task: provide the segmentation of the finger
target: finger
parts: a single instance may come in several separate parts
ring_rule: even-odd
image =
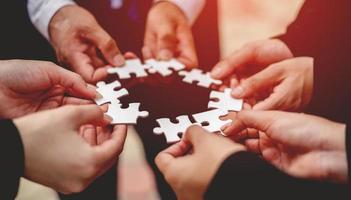
[[[144,45],[142,49],[142,51],[143,59],[145,60],[153,58],[156,58],[157,52],[157,45],[156,34],[148,29],[150,29],[151,28],[146,28],[146,30],[144,38]]]
[[[249,151],[254,152],[252,153],[260,154],[259,141],[259,139],[249,139],[245,141],[245,145]]]
[[[273,93],[267,98],[262,101],[259,102],[253,106],[253,110],[284,110],[286,109],[281,109],[283,102],[281,101],[286,101],[285,95],[281,93]]]
[[[243,81],[242,82],[238,87],[234,88],[232,92],[232,96],[236,98],[248,98],[252,96],[257,93],[261,92],[267,88],[271,87],[275,84],[280,81],[283,71],[279,66],[280,65],[272,65],[261,71],[247,79]]]
[[[94,83],[107,77],[108,74],[106,69],[97,68],[95,72],[95,67],[91,64],[91,60],[89,56],[83,53],[76,53],[69,56],[69,60],[70,64],[74,67],[75,72],[82,76],[84,80],[88,82],[89,83]]]
[[[179,42],[179,48],[180,54],[178,58],[179,60],[180,61],[185,64],[188,68],[193,68],[198,66],[198,60],[195,47],[193,36],[190,27],[188,28],[189,27],[184,28],[180,27],[177,31]]]
[[[173,31],[173,27],[167,26],[163,26],[163,28],[158,29],[161,30],[157,35],[157,59],[162,60],[169,60],[174,57],[174,55],[177,49],[178,40],[176,34],[174,29]]]
[[[108,116],[105,117],[103,112],[98,105],[81,105],[79,106],[68,106],[62,107],[63,111],[67,116],[68,121],[72,123],[73,126],[77,129],[83,125],[89,124],[100,125],[106,124],[106,120],[110,120],[106,117]]]
[[[114,127],[113,132],[110,139],[104,142],[100,145],[95,147],[94,150],[97,157],[97,162],[101,164],[111,163],[107,161],[110,161],[116,159],[117,159],[118,155],[123,151],[123,147],[126,139],[127,133],[127,126],[123,125],[118,125]]]
[[[81,130],[82,133],[81,134],[85,141],[89,143],[92,147],[93,146],[97,145],[97,138],[96,127],[92,125],[86,125],[82,127]]]
[[[182,141],[179,142],[171,146],[158,154],[155,159],[155,162],[157,166],[162,173],[166,170],[167,166],[175,159],[178,157],[183,156],[187,153],[190,147],[189,146],[186,142]]]
[[[205,137],[210,135],[208,131],[201,127],[197,125],[191,125],[186,131],[182,139],[184,141],[191,144],[195,150],[196,149],[200,146],[197,146],[208,137]]]
[[[135,53],[131,52],[126,52],[124,55],[125,58],[128,59],[136,59],[137,57],[137,55]]]
[[[63,101],[62,102],[63,105],[86,105],[91,104],[94,102],[90,100],[83,99],[72,97],[64,97]]]
[[[104,57],[111,65],[116,66],[121,66],[124,64],[125,60],[120,51],[114,39],[106,32],[100,27],[99,27],[94,31],[90,31],[84,36],[89,40],[100,50]]]
[[[65,89],[78,97],[80,97],[88,99],[94,99],[96,96],[96,91],[89,87],[88,87],[87,83],[83,80],[81,76],[75,73],[55,65],[54,66],[50,68],[47,72],[48,75],[51,81],[52,81],[52,85],[60,85],[65,88]]]
[[[102,66],[105,66],[106,64],[106,63],[100,55],[99,57],[96,47],[90,47],[86,52],[89,56],[91,60],[91,64],[96,68],[98,68]]]
[[[227,136],[234,136],[238,134],[243,130],[247,128],[253,128],[266,133],[271,124],[279,117],[280,112],[274,111],[242,111],[238,113],[238,114],[235,121],[234,121],[232,125],[223,131],[223,134]]]

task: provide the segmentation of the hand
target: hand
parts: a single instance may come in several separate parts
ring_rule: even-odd
[[[25,177],[31,180],[47,186],[51,187],[60,192],[67,193],[80,192],[98,176],[102,174],[114,164],[122,150],[126,135],[126,126],[115,126],[113,132],[108,139],[99,145],[95,146],[89,145],[79,134],[80,127],[86,124],[92,124],[96,126],[105,126],[107,122],[101,109],[95,105],[86,105],[82,106],[66,106],[53,110],[40,112],[13,120],[20,133],[24,145],[25,161]]]
[[[188,67],[197,67],[198,63],[194,42],[190,25],[184,13],[175,5],[169,2],[159,2],[154,5],[149,12],[147,19],[145,36],[144,39],[144,46],[142,49],[143,56],[146,61],[146,59],[155,58],[161,60],[168,60],[174,57],[183,63]]]
[[[236,52],[229,58],[221,62],[213,69],[212,74],[213,77],[222,79],[232,75],[231,80],[231,87],[234,89],[232,95],[236,98],[254,99],[253,110],[284,110],[288,111],[301,109],[310,102],[313,88],[313,58],[291,58],[292,54],[285,44],[277,40],[266,40],[249,44],[242,49]]]
[[[81,75],[88,83],[95,83],[100,80],[104,79],[107,75],[107,65],[119,66],[124,64],[124,59],[119,50],[114,39],[107,33],[101,27],[90,13],[84,9],[78,6],[67,6],[60,9],[53,17],[49,25],[49,30],[51,38],[51,42],[56,52],[58,60],[69,67],[75,72]]]
[[[85,99],[93,99],[96,95],[95,89],[89,88],[83,79],[78,75],[49,62],[37,61],[11,60],[7,61],[0,61],[0,100],[3,104],[0,104],[0,118],[14,118],[41,110],[55,108],[67,104],[86,104],[91,102]],[[68,92],[71,96],[67,96]]]
[[[239,144],[234,143],[226,138],[209,132],[198,126],[191,126],[186,132],[182,140],[178,143],[159,153],[155,159],[156,165],[164,176],[166,180],[177,194],[178,199],[182,200],[185,199],[202,199],[204,194],[205,193],[210,182],[215,175],[215,174],[222,163],[228,156],[236,152],[244,151],[245,147]]]
[[[223,132],[230,137],[234,137],[239,134],[247,139],[245,142],[248,149],[261,154],[266,160],[284,172],[295,177],[346,183],[348,172],[345,145],[345,125],[337,123],[321,118],[309,115],[274,111],[241,111],[232,125]],[[253,128],[259,130],[259,135],[246,134],[246,137],[241,131],[247,128]]]

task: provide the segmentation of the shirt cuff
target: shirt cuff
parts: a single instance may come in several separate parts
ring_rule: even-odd
[[[65,6],[70,5],[75,5],[75,3],[71,0],[48,0],[44,1],[32,0],[33,1],[38,1],[35,3],[28,3],[28,10],[30,17],[31,20],[34,25],[38,30],[46,39],[50,41],[49,28],[49,24],[52,18],[56,13],[58,10]]]
[[[170,2],[174,4],[180,8],[184,13],[188,19],[191,26],[192,25],[193,25],[203,9],[205,5],[206,1],[207,0],[155,0],[154,3],[164,1]]]

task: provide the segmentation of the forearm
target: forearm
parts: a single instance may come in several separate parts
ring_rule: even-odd
[[[197,18],[200,14],[204,7],[206,2],[206,0],[155,0],[155,2],[159,2],[164,1],[170,2],[178,6],[184,13],[187,17],[191,26],[195,22]]]
[[[49,30],[48,30],[50,22],[52,18],[58,10],[65,6],[75,4],[73,0],[28,0],[27,5],[29,16],[31,20],[34,25],[38,30],[46,39],[50,40]]]
[[[22,141],[19,133],[17,129],[11,120],[1,120],[0,123],[1,136],[0,155],[3,161],[0,166],[0,183],[1,187],[0,192],[0,199],[15,199],[19,185],[20,179],[24,172],[24,151]]]

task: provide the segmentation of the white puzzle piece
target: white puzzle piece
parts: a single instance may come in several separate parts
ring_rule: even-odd
[[[128,108],[122,108],[122,104],[110,104],[108,110],[106,114],[112,118],[114,120],[110,123],[113,124],[136,124],[139,117],[144,118],[148,116],[150,114],[146,111],[139,111],[140,105],[140,103],[131,103]]]
[[[128,61],[127,59],[124,65],[120,67],[116,67],[110,68],[107,70],[109,74],[117,74],[120,79],[127,79],[131,78],[131,74],[135,74],[136,77],[145,77],[149,74],[146,73],[146,69],[147,67],[141,63],[140,59],[129,59]]]
[[[226,125],[233,122],[230,119],[226,120],[222,120],[219,118],[225,116],[229,113],[227,111],[219,109],[214,109],[216,110],[212,110],[196,114],[192,115],[196,122],[201,124],[204,123],[208,123],[208,125],[202,127],[210,132],[222,132],[221,129],[224,125]]]
[[[145,61],[146,64],[149,72],[152,73],[158,73],[165,77],[170,75],[174,72],[170,69],[177,71],[183,70],[185,67],[185,65],[175,59],[172,59],[168,61],[158,61],[154,59],[149,59]]]
[[[187,128],[193,124],[190,120],[188,116],[184,115],[176,118],[178,123],[174,123],[168,118],[164,118],[158,119],[156,120],[159,125],[159,127],[154,128],[153,131],[156,134],[161,135],[159,134],[164,134],[166,139],[167,143],[172,143],[176,142],[180,140],[180,136],[179,138],[178,134],[184,134]]]
[[[197,69],[191,69],[193,70],[189,72],[187,71],[181,71],[178,73],[180,76],[184,76],[183,81],[191,84],[195,82],[197,82],[198,87],[199,86],[208,88],[213,84],[219,85],[223,83],[222,82],[221,80],[216,80],[210,77],[210,73],[209,72],[205,73],[202,72],[204,71]]]
[[[242,111],[243,101],[242,99],[236,99],[231,96],[231,91],[233,91],[229,88],[228,88],[223,91],[225,92],[212,91],[210,94],[210,99],[214,100],[218,100],[216,101],[209,101],[208,106],[208,108],[216,108],[221,109],[227,111]]]
[[[101,97],[97,97],[94,101],[95,101],[97,105],[102,105],[108,103],[113,103],[111,102],[119,103],[119,98],[128,95],[128,91],[124,88],[121,89],[117,91],[114,90],[122,87],[119,81],[115,81],[111,83],[107,84],[104,82],[102,81],[97,83],[97,87],[96,91],[101,95]]]

